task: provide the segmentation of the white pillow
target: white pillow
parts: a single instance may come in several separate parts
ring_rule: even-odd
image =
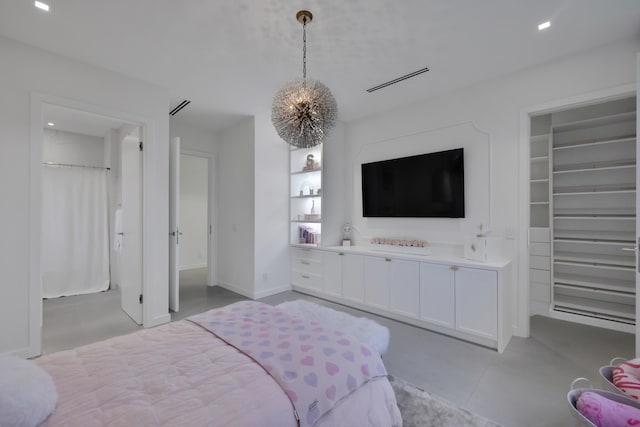
[[[12,356],[0,356],[0,427],[25,427],[38,426],[54,411],[57,401],[57,392],[52,379],[47,372],[35,363]]]

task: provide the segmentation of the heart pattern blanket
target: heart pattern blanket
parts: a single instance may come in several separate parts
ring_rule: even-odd
[[[313,426],[318,419],[333,408],[334,404],[371,379],[388,374],[378,353],[341,331],[331,330],[316,322],[290,316],[273,306],[252,301],[243,301],[191,317],[187,319],[207,330],[251,358],[263,367],[277,382],[291,401],[301,425]]]

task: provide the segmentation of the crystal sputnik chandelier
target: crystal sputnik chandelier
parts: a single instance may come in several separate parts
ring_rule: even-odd
[[[306,24],[312,21],[313,16],[310,11],[302,10],[295,15],[297,19],[303,26],[303,75],[301,79],[297,79],[287,82],[274,96],[272,108],[272,121],[275,128],[280,137],[293,146],[301,148],[309,148],[322,143],[330,130],[334,126],[337,113],[337,104],[328,87],[319,81],[306,78]]]

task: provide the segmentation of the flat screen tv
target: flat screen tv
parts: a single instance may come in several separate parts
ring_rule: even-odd
[[[361,164],[363,217],[434,217],[465,218],[464,175],[464,153],[463,148],[363,164]]]

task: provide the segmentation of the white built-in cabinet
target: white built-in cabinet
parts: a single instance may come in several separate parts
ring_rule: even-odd
[[[323,262],[323,288],[322,293],[330,297],[336,297],[357,303],[364,303],[364,257],[361,255],[342,252],[330,251],[321,251]]]
[[[531,312],[619,330],[633,332],[635,321],[635,298],[636,150],[636,107],[635,96],[546,114],[531,118],[530,211],[529,249]]]
[[[508,289],[505,280],[509,262],[486,264],[455,258],[444,258],[399,254],[387,254],[362,248],[333,248],[292,248],[292,266],[291,281],[295,290],[423,327],[495,348],[502,353],[511,336],[511,326],[509,322]]]
[[[498,338],[498,278],[497,271],[449,265],[420,263],[420,300],[421,304],[420,319],[468,333],[494,340]]]
[[[413,317],[418,317],[419,309],[419,262],[410,260],[394,259],[389,257],[367,256],[364,258],[365,286],[365,304],[372,307],[390,311],[402,315]]]
[[[451,328],[455,327],[455,296],[454,273],[452,266],[437,264],[420,263],[420,319],[425,321],[430,322]]]

